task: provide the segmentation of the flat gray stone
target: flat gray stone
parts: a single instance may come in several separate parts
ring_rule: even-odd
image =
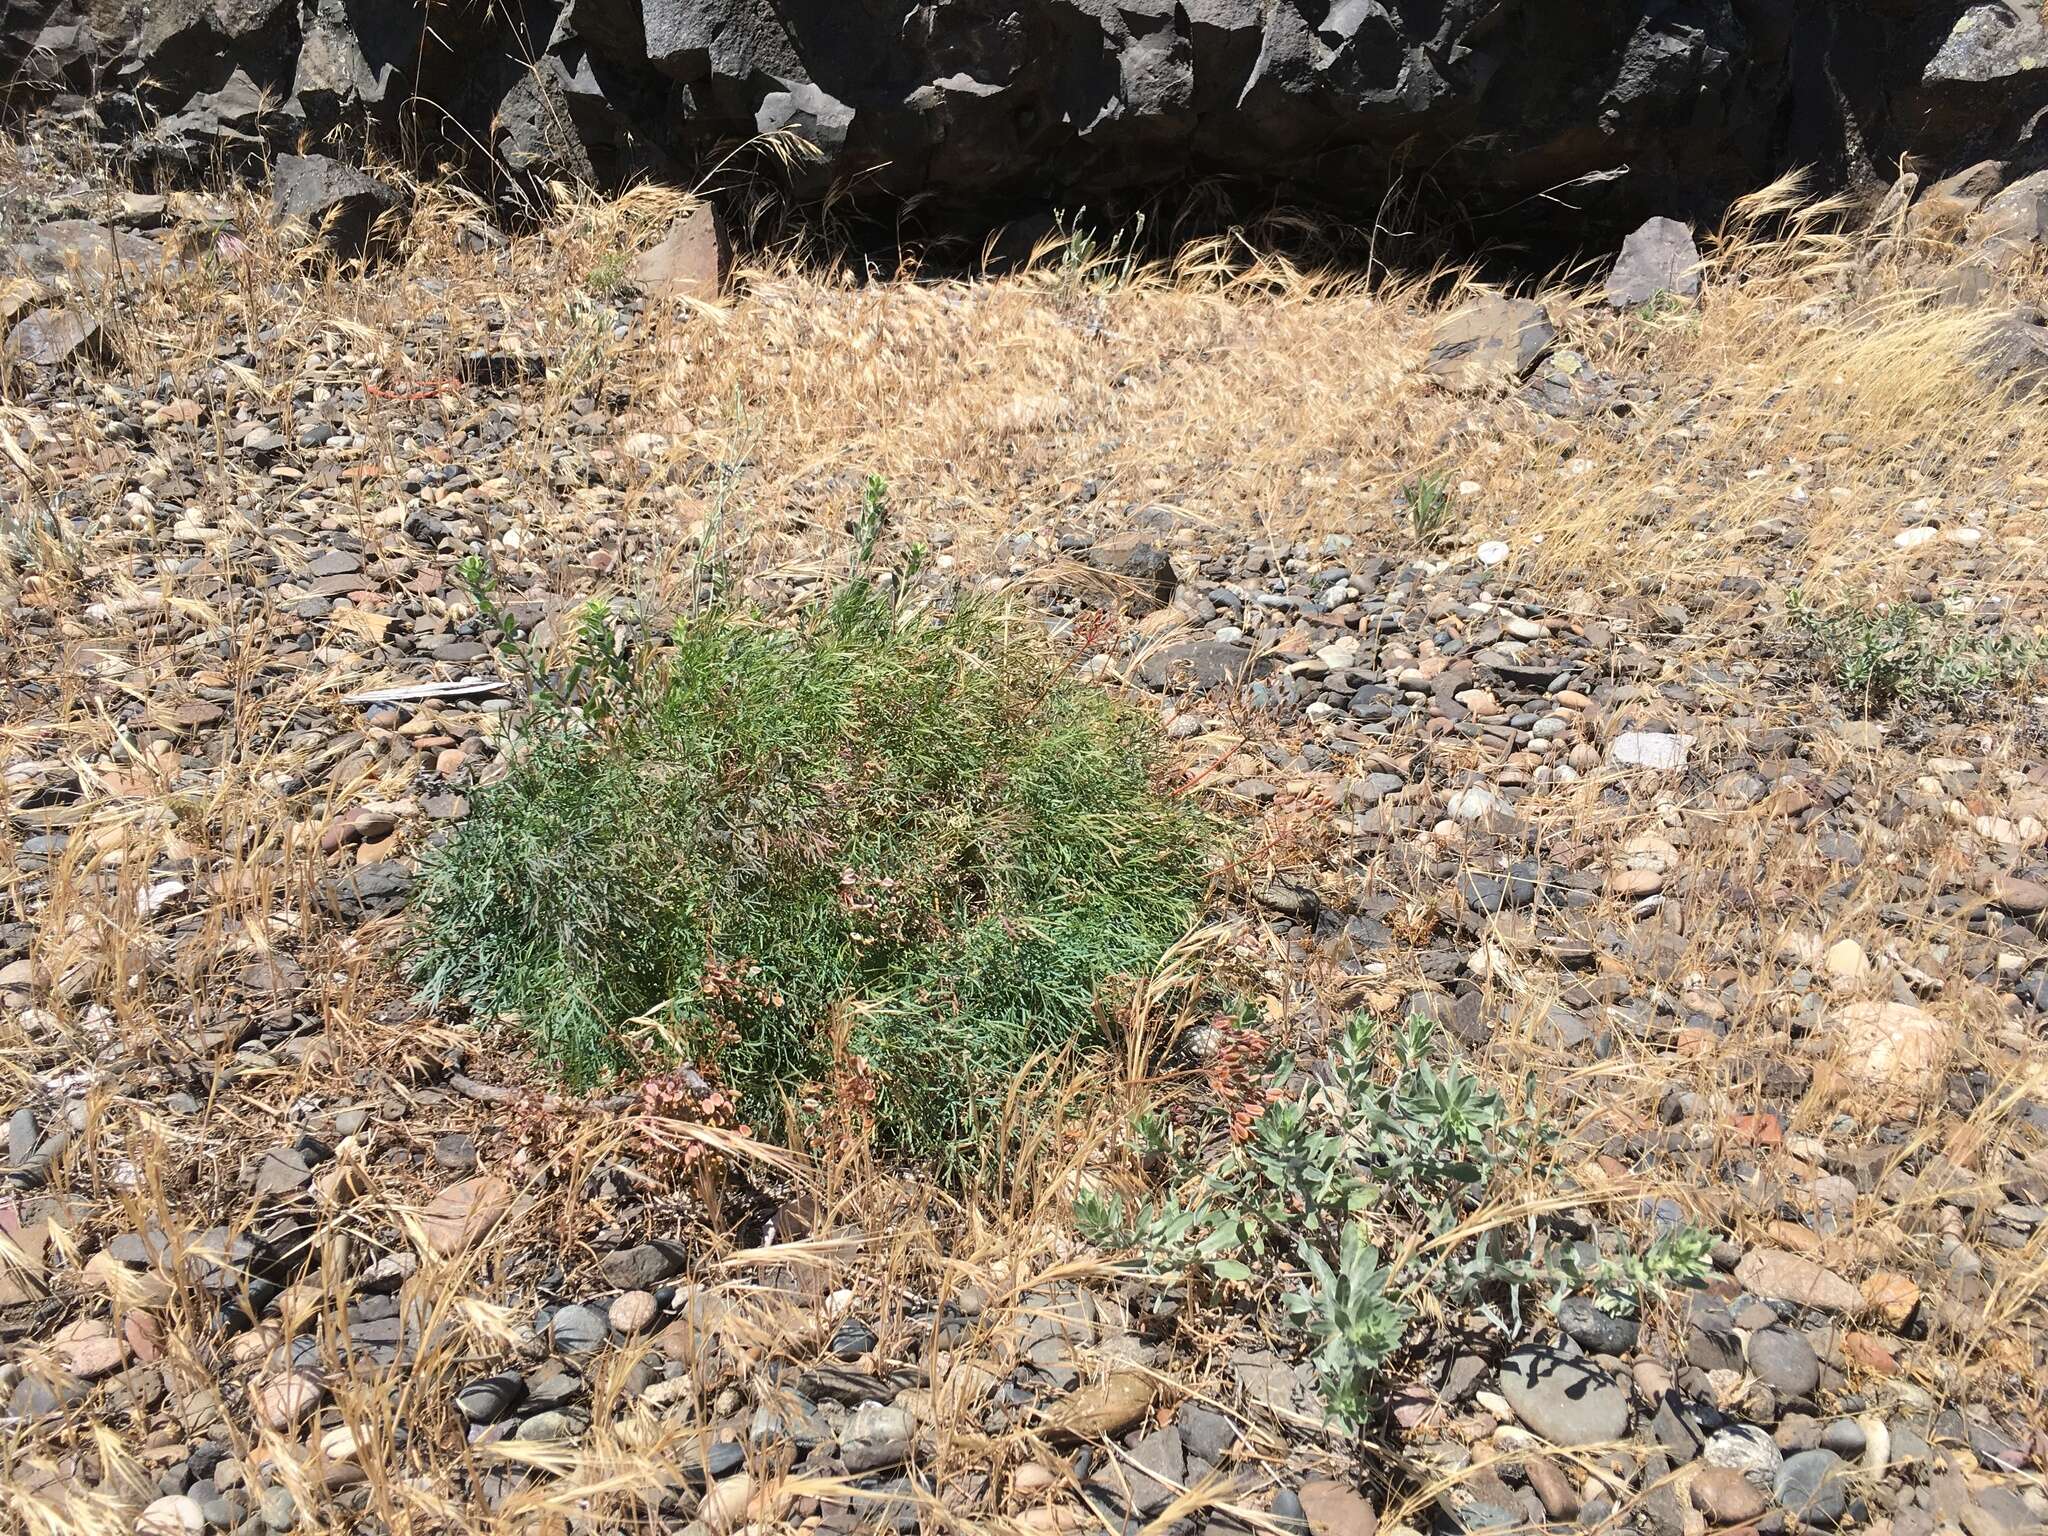
[[[91,356],[99,345],[101,331],[97,321],[66,307],[45,307],[30,311],[8,332],[4,352],[7,361],[19,365],[49,368]]]
[[[1628,1394],[1612,1376],[1589,1361],[1545,1346],[1528,1345],[1511,1352],[1500,1364],[1501,1391],[1519,1419],[1536,1434],[1556,1445],[1579,1446],[1621,1440],[1629,1429]]]
[[[1633,308],[1650,302],[1662,294],[1691,300],[1700,291],[1700,256],[1688,228],[1672,219],[1659,217],[1650,219],[1628,236],[1609,278],[1604,301],[1613,308]]]
[[[1468,389],[1526,378],[1555,340],[1556,333],[1541,305],[1532,301],[1487,294],[1439,325],[1425,362],[1424,371],[1455,387]]]

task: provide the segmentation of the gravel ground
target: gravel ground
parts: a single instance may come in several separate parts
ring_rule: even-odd
[[[1784,598],[1826,567],[1879,561],[1893,592],[1949,598],[1979,635],[2041,623],[2048,514],[2038,463],[1916,457],[1889,501],[1903,526],[1838,547],[1828,461],[1767,452],[1757,418],[1731,409],[1715,463],[1732,486],[1762,457],[1778,500],[1723,545],[1711,520],[1655,580],[1615,581],[1595,539],[1567,558],[1506,517],[1499,485],[1448,492],[1479,511],[1419,541],[1398,488],[1326,532],[1234,517],[1188,484],[1088,474],[1088,435],[1026,393],[1012,487],[908,498],[887,543],[930,547],[929,583],[1006,586],[1101,682],[1156,698],[1194,792],[1243,825],[1213,945],[1309,1052],[1348,1011],[1420,1015],[1560,1133],[1543,1236],[1610,1251],[1690,1220],[1715,1234],[1710,1281],[1635,1318],[1538,1306],[1515,1342],[1449,1314],[1418,1327],[1376,1434],[1353,1446],[1323,1427],[1313,1371],[1261,1333],[1252,1310],[1135,1283],[1075,1244],[1058,1211],[1082,1144],[967,1200],[890,1171],[747,1143],[675,1081],[582,1100],[555,1094],[502,1030],[418,1011],[394,962],[417,860],[495,773],[519,699],[454,570],[487,551],[528,640],[544,647],[594,592],[658,619],[718,556],[770,610],[819,591],[860,490],[842,462],[782,446],[812,430],[793,413],[705,430],[718,402],[686,370],[763,315],[842,312],[859,295],[763,283],[721,322],[534,280],[522,252],[449,220],[445,243],[347,283],[299,275],[245,201],[116,196],[48,144],[18,145],[7,235],[66,358],[16,371],[6,401],[5,774],[0,1362],[12,1518],[37,1531],[763,1528],[1304,1531],[1862,1527],[2020,1536],[2048,1517],[2048,1335],[2048,774],[2034,684],[1871,720],[1825,682]],[[1449,440],[1547,444],[1546,485],[1594,448],[1690,455],[1715,421],[1714,392],[1603,317],[1513,380],[1445,403]],[[668,324],[696,324],[674,379],[634,364]],[[1665,486],[1654,519],[1685,532],[1684,493]],[[763,345],[759,375],[808,366]]]

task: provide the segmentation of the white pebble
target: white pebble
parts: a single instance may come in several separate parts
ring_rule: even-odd
[[[134,1529],[137,1536],[200,1536],[205,1526],[204,1514],[198,1502],[185,1494],[161,1497],[149,1504],[137,1518]]]

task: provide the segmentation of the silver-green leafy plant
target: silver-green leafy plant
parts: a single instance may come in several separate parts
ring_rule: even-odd
[[[1902,707],[1952,712],[1968,708],[1996,693],[2030,687],[2048,673],[2048,636],[2011,631],[1985,636],[1962,619],[1908,601],[1874,606],[1846,604],[1827,609],[1817,608],[1797,589],[1788,595],[1787,618],[1810,639],[1830,677],[1848,701],[1866,715],[1878,715]]]
[[[1626,1312],[1670,1286],[1705,1276],[1708,1238],[1690,1227],[1669,1232],[1642,1255],[1584,1257],[1571,1244],[1553,1243],[1537,1257],[1528,1227],[1498,1217],[1506,1174],[1530,1167],[1543,1133],[1511,1118],[1501,1096],[1470,1070],[1430,1061],[1433,1027],[1423,1019],[1389,1032],[1360,1015],[1339,1032],[1327,1061],[1304,1075],[1289,1056],[1272,1065],[1268,1102],[1244,1138],[1206,1168],[1178,1144],[1167,1149],[1165,1163],[1181,1177],[1161,1197],[1129,1206],[1119,1197],[1084,1190],[1075,1201],[1076,1226],[1086,1241],[1126,1256],[1128,1267],[1158,1276],[1198,1273],[1251,1299],[1278,1296],[1279,1322],[1293,1330],[1315,1361],[1327,1413],[1341,1428],[1361,1430],[1376,1412],[1383,1373],[1402,1348],[1421,1296],[1486,1317],[1506,1335],[1520,1331],[1523,1297],[1543,1293],[1553,1305],[1574,1291],[1591,1291],[1604,1308]],[[1143,1128],[1147,1165],[1157,1163],[1163,1124],[1155,1116]]]

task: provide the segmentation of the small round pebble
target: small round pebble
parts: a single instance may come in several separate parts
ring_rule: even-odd
[[[1802,1335],[1784,1327],[1768,1327],[1752,1334],[1748,1342],[1748,1366],[1757,1378],[1788,1397],[1803,1398],[1811,1395],[1819,1386],[1820,1366],[1814,1350]]]
[[[623,1334],[636,1334],[647,1328],[655,1318],[657,1309],[655,1297],[645,1290],[634,1290],[623,1293],[612,1301],[609,1310],[609,1318],[612,1328]]]
[[[201,1536],[205,1525],[204,1513],[196,1500],[182,1494],[158,1498],[147,1506],[137,1518],[134,1527],[136,1536]]]

